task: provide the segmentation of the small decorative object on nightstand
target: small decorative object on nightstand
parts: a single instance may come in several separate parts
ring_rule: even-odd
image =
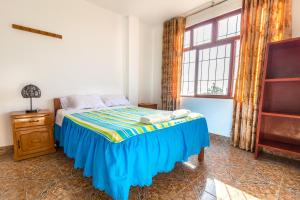
[[[30,98],[30,110],[26,110],[26,113],[31,113],[39,111],[37,109],[33,110],[32,107],[32,98],[40,98],[41,96],[41,91],[37,86],[30,84],[28,85],[27,85],[22,89],[21,93],[24,99],[25,98]]]
[[[55,152],[54,142],[53,135],[53,113],[47,110],[41,110],[34,113],[27,113],[23,111],[21,112],[11,112],[11,121],[13,133],[14,147],[14,160],[20,160],[28,158],[42,155]]]
[[[155,109],[157,109],[157,104],[153,103],[139,103],[138,106],[141,107]]]

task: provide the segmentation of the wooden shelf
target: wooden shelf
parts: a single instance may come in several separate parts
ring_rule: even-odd
[[[265,79],[265,82],[269,83],[276,82],[287,82],[300,81],[300,77],[295,77],[297,78],[279,78]]]
[[[300,119],[300,115],[292,114],[275,113],[269,112],[263,112],[261,113],[263,116],[278,117],[289,118]]]
[[[299,104],[300,95],[300,38],[296,38],[291,40],[281,41],[273,43],[269,43],[266,52],[263,79],[263,84],[261,89],[261,93],[258,118],[256,148],[255,157],[257,158],[261,149],[265,148],[272,151],[276,151],[292,155],[300,158],[300,102]]]
[[[261,139],[258,144],[259,147],[261,147],[272,150],[279,151],[283,151],[289,154],[295,154],[299,156],[300,156],[300,145],[290,144],[292,143],[286,143],[275,141],[263,139]]]

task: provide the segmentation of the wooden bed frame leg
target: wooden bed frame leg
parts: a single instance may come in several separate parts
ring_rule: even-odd
[[[201,148],[201,150],[198,156],[198,161],[201,162],[204,160],[204,148]]]

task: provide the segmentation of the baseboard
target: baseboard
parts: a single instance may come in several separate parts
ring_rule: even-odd
[[[0,155],[11,154],[13,153],[13,145],[8,145],[10,146],[6,146],[0,147]]]

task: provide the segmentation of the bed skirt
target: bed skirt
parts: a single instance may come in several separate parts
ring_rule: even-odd
[[[104,191],[114,199],[119,200],[123,200],[128,199],[129,191],[131,186],[150,186],[152,183],[152,177],[161,172],[170,172],[174,167],[176,162],[187,161],[188,157],[192,155],[199,154],[201,148],[209,146],[210,141],[206,122],[205,118],[201,118],[167,128],[139,135],[128,139],[120,143],[114,143],[110,142],[101,135],[94,132],[75,123],[68,118],[64,118],[62,126],[55,125],[55,138],[63,148],[66,155],[74,160],[74,167],[83,169],[84,176],[92,178],[93,187]]]

